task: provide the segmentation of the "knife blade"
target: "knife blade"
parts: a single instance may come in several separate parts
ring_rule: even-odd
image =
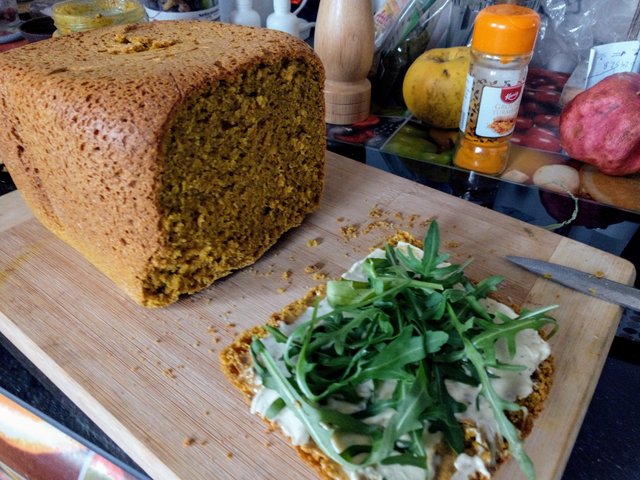
[[[603,278],[597,275],[584,272],[573,268],[535,259],[508,255],[506,259],[523,268],[545,278],[594,297],[626,307],[640,311],[640,290],[627,285]]]

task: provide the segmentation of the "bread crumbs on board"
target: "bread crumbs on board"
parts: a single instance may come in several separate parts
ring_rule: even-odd
[[[304,272],[308,274],[312,274],[317,272],[321,269],[323,265],[320,263],[314,263],[316,264],[309,265],[304,268]]]
[[[353,224],[355,225],[344,226],[340,228],[340,230],[343,236],[347,239],[351,239],[355,238],[359,236],[359,230],[360,226],[357,224]]]
[[[189,447],[193,445],[196,441],[194,437],[188,437],[184,438],[182,443],[184,447]]]
[[[373,230],[378,229],[391,229],[395,228],[395,224],[388,220],[378,220],[368,224],[363,230],[363,234],[370,234]]]
[[[407,222],[407,226],[408,224],[409,228],[413,228],[415,224],[415,223],[420,217],[420,215],[418,214],[412,214],[408,217]]]
[[[372,218],[380,218],[386,214],[387,213],[384,209],[377,205],[376,205],[369,211],[368,216]]]

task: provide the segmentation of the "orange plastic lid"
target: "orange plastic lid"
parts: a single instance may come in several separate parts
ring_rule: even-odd
[[[484,53],[499,55],[519,55],[532,53],[540,25],[540,16],[533,10],[529,8],[510,4],[499,4],[484,8],[477,14],[471,44],[472,48]]]

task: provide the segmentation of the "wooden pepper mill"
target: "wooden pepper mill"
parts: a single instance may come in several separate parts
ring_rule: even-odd
[[[363,120],[369,115],[371,98],[371,85],[367,77],[372,64],[374,52],[374,36],[372,0],[321,0],[319,5],[314,40],[315,50],[324,64],[326,75],[325,89],[326,121],[333,124],[350,124]]]

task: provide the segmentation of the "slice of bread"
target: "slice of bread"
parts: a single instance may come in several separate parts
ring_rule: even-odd
[[[249,404],[261,387],[258,383],[252,366],[253,362],[250,349],[254,337],[264,338],[269,334],[263,326],[257,326],[240,334],[235,341],[221,352],[220,358],[223,372],[234,386],[241,390]],[[553,357],[549,356],[540,363],[532,376],[534,390],[524,398],[518,398],[516,402],[524,408],[515,412],[509,412],[507,416],[519,431],[521,438],[525,437],[532,431],[534,420],[543,409],[543,404],[550,391],[553,375]],[[496,468],[510,457],[507,444],[502,438],[497,441],[498,450],[492,458],[489,445],[472,422],[461,421],[465,437],[464,444],[466,453],[471,456],[479,454],[486,465],[488,474],[494,472]],[[352,478],[339,465],[326,455],[311,441],[302,445],[292,445],[300,457],[318,473],[321,479],[345,479]],[[326,293],[326,285],[320,285],[308,291],[306,295],[283,308],[282,310],[271,315],[266,324],[275,327],[279,325],[292,323],[318,300],[324,298]],[[436,448],[438,458],[437,467],[434,478],[438,480],[450,479],[456,472],[455,461],[458,456],[445,442],[440,442]],[[388,244],[395,245],[401,240],[422,248],[422,243],[405,232],[401,232],[389,240]],[[469,479],[482,480],[490,477],[476,471]],[[276,430],[282,431],[277,424],[262,416],[264,421]],[[364,480],[370,478],[359,475],[358,479]]]

